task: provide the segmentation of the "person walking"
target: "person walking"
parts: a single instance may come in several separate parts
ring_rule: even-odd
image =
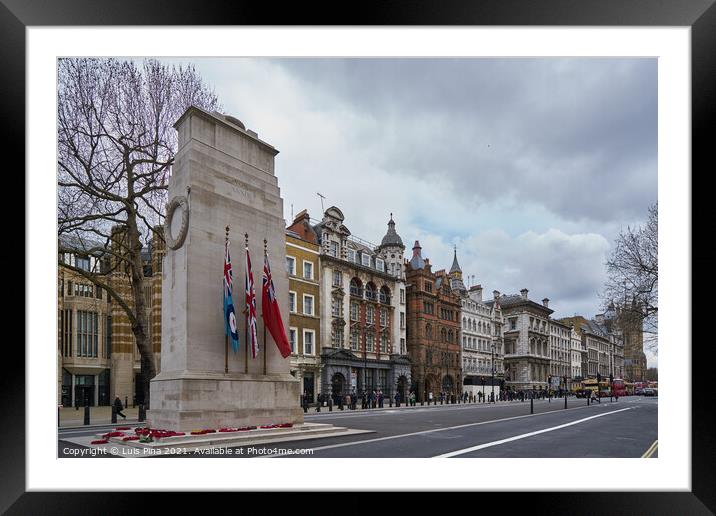
[[[118,415],[122,416],[123,419],[126,419],[126,415],[123,414],[122,411],[124,408],[122,403],[119,397],[117,396],[114,401],[114,406],[115,410]]]

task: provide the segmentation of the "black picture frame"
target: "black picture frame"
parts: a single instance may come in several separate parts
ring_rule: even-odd
[[[330,25],[563,26],[682,26],[691,28],[692,116],[692,170],[701,170],[704,176],[713,145],[708,129],[713,123],[716,105],[716,7],[713,0],[690,1],[608,0],[595,1],[551,0],[534,1],[508,0],[459,1],[455,0],[402,2],[394,0],[355,3],[353,9],[337,10],[338,2],[285,3],[278,8],[272,3],[238,1],[228,2],[175,0],[106,2],[87,0],[68,0],[49,2],[37,0],[0,0],[0,68],[3,74],[0,118],[4,145],[18,160],[15,170],[24,170],[25,128],[25,29],[30,26],[173,25]],[[711,356],[705,343],[692,346],[692,492],[593,493],[509,493],[510,504],[529,503],[531,511],[559,514],[710,514],[716,511],[714,433],[708,422],[710,407],[701,393],[710,393],[707,383]],[[15,367],[5,367],[3,372],[5,405],[2,414],[0,449],[0,510],[13,514],[120,514],[150,508],[133,493],[25,493],[25,350],[15,345],[5,347],[6,357]],[[184,505],[188,494],[160,494],[166,514]],[[480,493],[481,505],[496,501],[497,507],[505,507],[505,496],[498,500],[499,494]],[[26,193],[23,174],[15,174],[16,189]],[[681,346],[697,342],[693,335],[685,335]],[[698,305],[692,300],[693,309],[703,311],[705,304]],[[223,501],[212,498],[212,504],[218,508]],[[696,189],[696,195],[708,195],[705,189]],[[692,197],[692,207],[704,205]],[[303,504],[306,498],[293,499],[294,503]],[[693,224],[702,218],[692,213]],[[707,264],[705,260],[692,260],[694,264]],[[24,242],[25,235],[12,241]],[[26,341],[26,346],[40,346]]]

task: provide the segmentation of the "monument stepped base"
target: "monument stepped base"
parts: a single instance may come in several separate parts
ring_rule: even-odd
[[[289,423],[295,425],[303,423],[303,411],[300,405],[297,380],[289,374],[266,375],[234,373],[194,372],[189,373],[161,373],[152,380],[150,409],[147,413],[148,427],[189,433],[193,430],[260,426]]]

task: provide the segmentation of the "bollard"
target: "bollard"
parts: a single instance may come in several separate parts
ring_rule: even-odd
[[[125,396],[125,400],[124,407],[127,408],[128,406],[128,398],[129,397]]]
[[[117,423],[117,411],[115,406],[113,405],[112,404],[111,411],[111,423]]]
[[[534,413],[533,406],[533,400],[534,402],[533,398],[530,398],[530,414],[532,414]]]
[[[565,394],[564,399],[564,408],[567,409],[567,397]]]
[[[424,406],[424,400],[421,399],[421,406]]]
[[[332,412],[333,404],[332,399],[329,399],[328,403],[329,411],[330,412]]]
[[[138,417],[138,421],[143,423],[146,419],[146,413],[145,408],[143,403],[139,403]]]
[[[393,406],[393,402],[392,398],[389,398],[389,408],[392,408]]]
[[[89,425],[90,423],[90,408],[88,404],[84,406],[84,425]]]
[[[589,395],[587,395],[587,406],[591,405],[590,404],[590,400],[591,396]]]
[[[303,405],[303,409],[304,413],[307,413],[307,404],[304,403]]]

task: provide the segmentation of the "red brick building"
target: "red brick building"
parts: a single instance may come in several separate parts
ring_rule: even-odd
[[[405,265],[406,278],[407,322],[407,347],[412,366],[412,387],[419,402],[428,399],[431,391],[434,399],[438,399],[440,392],[456,396],[462,392],[462,376],[460,352],[460,296],[451,289],[449,275],[443,270],[433,273],[428,259],[422,258],[420,245],[417,240],[413,249],[413,256]]]

